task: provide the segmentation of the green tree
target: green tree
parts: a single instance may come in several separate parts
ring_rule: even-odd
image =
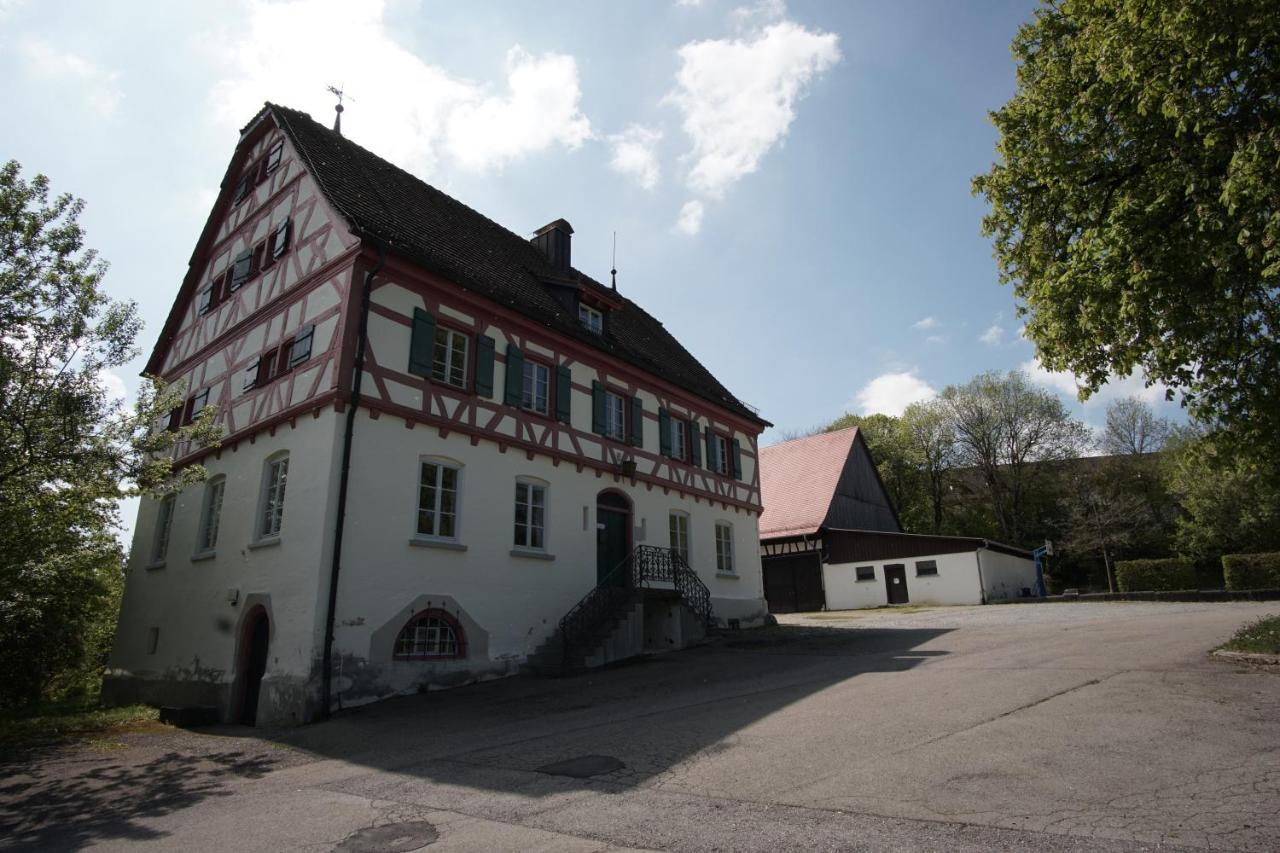
[[[926,530],[936,534],[943,532],[946,499],[950,488],[950,472],[956,461],[956,436],[954,427],[943,404],[935,401],[908,405],[899,421],[905,444],[913,455],[917,470],[916,478],[924,492],[928,512]]]
[[[1179,553],[1200,559],[1215,558],[1223,554],[1280,550],[1280,478],[1280,464],[1275,459],[1262,456],[1249,457],[1228,452],[1201,431],[1193,431],[1172,439],[1162,461],[1168,487],[1181,505],[1182,513],[1176,523],[1176,543]]]
[[[1030,509],[1036,498],[1035,482],[1055,473],[1049,470],[1052,464],[1077,457],[1088,444],[1088,432],[1082,424],[1071,416],[1058,397],[1033,386],[1021,370],[1001,374],[993,372],[979,375],[966,384],[945,388],[938,401],[954,433],[957,464],[971,467],[981,479],[1002,537],[1016,545],[1032,532]]]
[[[1280,150],[1280,14],[1274,0],[1049,0],[1018,33],[1011,47],[1018,65],[1016,94],[992,116],[999,133],[997,164],[974,181],[974,190],[992,205],[982,228],[992,238],[1002,277],[1024,304],[1027,334],[1046,368],[1074,373],[1082,379],[1084,396],[1097,390],[1112,373],[1126,376],[1138,371],[1180,393],[1197,419],[1222,425],[1238,446],[1280,449]]]
[[[50,201],[48,180],[42,175],[24,182],[16,161],[0,167],[0,686],[0,706],[31,702],[97,669],[111,636],[122,578],[123,556],[115,537],[117,500],[129,491],[161,492],[203,477],[201,466],[174,467],[175,448],[215,440],[212,407],[192,424],[174,431],[156,427],[164,414],[182,402],[186,390],[147,383],[133,412],[107,392],[104,374],[132,359],[139,326],[135,305],[110,300],[100,287],[107,265],[85,246],[78,218],[84,203],[65,194]]]
[[[1139,456],[1160,451],[1173,432],[1173,424],[1167,419],[1156,415],[1151,406],[1137,397],[1132,396],[1113,401],[1107,406],[1105,427],[1100,442],[1100,449],[1107,454],[1119,456]]]

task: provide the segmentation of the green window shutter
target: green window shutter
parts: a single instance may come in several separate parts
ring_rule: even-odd
[[[668,410],[664,408],[659,408],[659,447],[661,455],[670,457],[672,452],[670,437],[670,415]]]
[[[571,370],[564,366],[558,366],[556,370],[556,420],[566,423],[571,423],[572,375]]]
[[[689,424],[689,442],[691,462],[694,467],[701,467],[702,463],[701,447],[700,428],[697,420],[691,420]]]
[[[741,445],[739,440],[735,438],[732,442],[732,455],[733,475],[735,479],[742,479]]]
[[[592,432],[603,435],[606,430],[605,397],[605,391],[603,385],[597,381],[593,381],[592,386]]]
[[[717,438],[715,433],[709,429],[705,432],[707,468],[713,472],[720,473],[718,465],[718,457],[716,444]]]
[[[643,446],[643,425],[644,421],[643,412],[643,401],[637,396],[632,396],[630,403],[631,426],[630,433],[630,443],[635,446]]]
[[[495,354],[495,340],[491,337],[482,335],[477,338],[477,344],[475,374],[475,390],[478,395],[491,398],[493,394]]]
[[[523,369],[524,359],[523,354],[515,345],[508,343],[506,351],[505,392],[504,401],[506,405],[520,406],[523,387]]]
[[[424,377],[431,376],[435,331],[435,318],[423,309],[415,308],[412,327],[408,373]]]

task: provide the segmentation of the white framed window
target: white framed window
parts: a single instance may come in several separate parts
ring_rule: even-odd
[[[689,560],[689,514],[682,511],[674,510],[669,513],[669,538],[671,550],[678,554],[687,564]]]
[[[521,402],[521,407],[542,414],[548,414],[549,408],[550,370],[546,365],[526,359],[523,364],[523,380]]]
[[[715,529],[716,569],[718,573],[735,573],[732,524],[725,522],[716,522]]]
[[[458,536],[458,503],[460,472],[458,465],[441,460],[427,458],[420,461],[416,533],[420,536],[456,540]]]
[[[687,422],[680,418],[672,417],[669,420],[669,440],[671,456],[677,459],[683,460],[688,458],[688,442],[687,435],[688,427]]]
[[[584,327],[595,334],[599,335],[603,333],[603,312],[585,304],[579,302],[578,311],[579,321]]]
[[[620,395],[607,391],[604,396],[605,408],[605,436],[618,441],[626,441],[626,407],[624,398]]]
[[[469,343],[469,336],[457,331],[437,325],[434,338],[432,370],[432,378],[436,381],[460,388],[467,387],[467,363]]]
[[[547,489],[545,485],[527,480],[517,480],[515,490],[515,509],[514,544],[516,548],[535,550],[546,550],[546,501]]]
[[[717,472],[726,475],[731,474],[733,470],[731,451],[731,444],[727,438],[719,434],[714,434],[715,442]]]
[[[159,505],[151,556],[151,562],[156,564],[164,562],[168,548],[174,513],[176,506],[176,495],[170,494],[162,498]]]
[[[225,475],[211,478],[206,485],[197,540],[196,553],[212,552],[216,547],[220,522],[220,518],[226,481]]]
[[[268,459],[264,467],[264,471],[257,526],[258,539],[278,537],[282,530],[283,516],[289,460],[288,454],[284,453]]]

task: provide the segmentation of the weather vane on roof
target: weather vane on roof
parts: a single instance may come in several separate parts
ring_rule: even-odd
[[[343,110],[344,90],[340,87],[330,85],[326,89],[337,97],[338,102],[335,106],[335,120],[333,130],[337,133],[341,134],[341,117]],[[356,99],[352,98],[353,102]]]

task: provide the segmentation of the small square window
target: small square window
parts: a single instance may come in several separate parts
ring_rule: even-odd
[[[915,564],[917,576],[933,576],[938,575],[938,570],[936,561],[932,560],[926,560],[924,561],[917,561]]]
[[[584,327],[595,334],[599,335],[603,333],[603,312],[597,309],[579,302],[578,311],[579,321]]]
[[[856,568],[856,580],[860,582],[863,581],[874,581],[875,577],[874,566],[862,566]]]

